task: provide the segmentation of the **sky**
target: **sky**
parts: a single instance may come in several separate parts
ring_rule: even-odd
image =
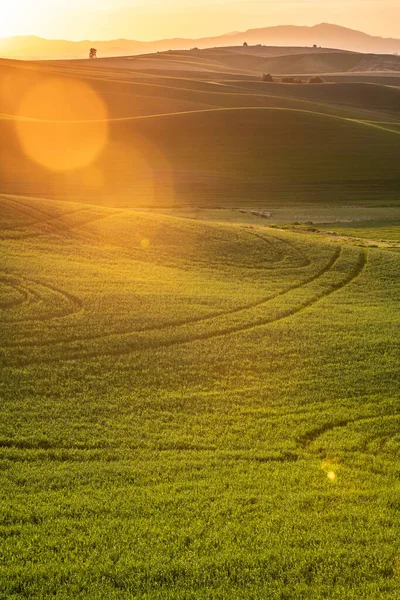
[[[85,40],[99,40],[125,38],[145,41],[176,37],[205,37],[253,28],[277,25],[313,25],[323,22],[335,23],[375,35],[400,38],[400,0],[50,0],[0,0],[0,37],[19,35],[34,35],[54,39]]]

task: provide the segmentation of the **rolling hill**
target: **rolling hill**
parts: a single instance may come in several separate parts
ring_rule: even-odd
[[[122,57],[118,59],[112,59],[112,66],[119,66],[123,69],[132,68],[152,73],[156,73],[160,71],[171,71],[173,75],[177,73],[189,76],[224,76],[237,74],[241,76],[258,75],[265,72],[276,74],[299,74],[360,73],[376,73],[395,74],[400,73],[400,56],[388,55],[365,54],[326,49],[310,49],[287,47],[283,48],[271,47],[253,47],[247,48],[229,47],[227,48],[186,51],[171,51],[134,57]],[[106,60],[103,64],[108,65]]]
[[[384,193],[388,202],[397,198],[400,182],[398,168],[400,153],[398,138],[394,133],[363,124],[301,110],[259,107],[253,108],[202,109],[173,115],[127,118],[109,124],[108,143],[91,167],[101,173],[101,183],[85,183],[86,172],[53,174],[31,163],[20,149],[18,138],[13,135],[14,121],[2,121],[2,134],[8,141],[7,149],[2,151],[1,189],[8,193],[52,197],[76,198],[135,207],[184,205],[227,206],[300,202],[345,202],[349,195],[351,202],[378,201]],[[19,123],[23,135],[48,137],[73,135],[74,129],[78,140],[82,126],[69,123],[58,125],[23,121]],[[98,125],[86,126],[86,135],[96,135]]]
[[[251,45],[284,46],[318,46],[343,49],[352,51],[368,53],[393,54],[400,51],[400,40],[380,38],[339,26],[323,23],[312,27],[287,26],[267,27],[213,37],[197,39],[170,39],[151,42],[143,42],[125,39],[108,41],[100,41],[86,40],[78,42],[74,42],[63,40],[50,40],[33,36],[8,38],[0,39],[0,56],[9,58],[30,59],[69,59],[86,57],[91,46],[98,48],[100,57],[151,53],[170,50],[187,50],[193,47],[206,48],[213,47],[240,46],[245,42]]]
[[[393,600],[398,593],[397,552],[400,529],[398,510],[399,441],[398,348],[400,266],[398,253],[266,228],[218,224],[54,200],[0,194],[0,244],[3,261],[0,282],[1,350],[0,458],[2,575],[0,596],[39,598],[55,596],[86,599],[163,598],[282,598],[282,589],[288,597],[323,599],[327,597]]]
[[[399,144],[396,123],[399,119],[400,93],[397,88],[362,83],[310,85],[263,84],[248,71],[242,71],[242,76],[224,71],[234,80],[217,79],[216,57],[201,53],[190,67],[198,69],[196,77],[186,78],[171,73],[170,60],[186,63],[188,56],[158,55],[153,59],[159,70],[157,75],[139,67],[147,58],[131,59],[110,59],[65,63],[3,63],[3,77],[9,92],[0,100],[1,136],[8,142],[0,148],[0,188],[6,193],[71,199],[132,207],[197,205],[218,206],[314,202],[342,203],[396,201],[399,188]],[[94,150],[88,166],[73,170],[63,167],[70,162]],[[51,85],[57,85],[57,96],[53,99]],[[59,162],[49,169],[46,159]]]

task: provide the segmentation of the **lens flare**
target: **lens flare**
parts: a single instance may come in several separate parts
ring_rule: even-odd
[[[136,127],[129,126],[124,122],[111,122],[112,133],[106,148],[96,164],[104,176],[104,185],[103,194],[107,195],[107,202],[111,205],[118,205],[129,204],[137,207],[154,205],[164,201],[166,206],[170,207],[176,205],[175,185],[173,169],[167,155],[163,151],[161,147],[152,141],[151,136],[148,137],[138,132]],[[143,235],[144,239],[149,236]]]
[[[81,169],[93,163],[107,144],[108,136],[108,114],[106,106],[100,97],[84,82],[66,78],[49,78],[39,82],[25,93],[19,106],[16,123],[18,138],[24,152],[30,159],[50,171],[57,172],[66,172]]]
[[[105,184],[105,180],[104,173],[99,168],[94,165],[89,165],[87,168],[83,169],[80,173],[83,188],[91,189],[97,191],[101,190]]]

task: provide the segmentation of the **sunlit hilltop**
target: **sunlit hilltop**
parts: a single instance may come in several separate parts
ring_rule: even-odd
[[[400,342],[400,42],[389,37],[396,27],[396,8],[385,2],[236,2],[138,3],[76,1],[16,2],[0,7],[2,34],[21,36],[0,41],[0,490],[0,599],[15,600],[393,600],[400,598]],[[339,11],[346,27],[328,24]]]

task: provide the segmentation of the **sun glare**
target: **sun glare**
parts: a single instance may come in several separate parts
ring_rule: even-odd
[[[24,31],[28,31],[28,28],[36,24],[31,22],[35,20],[35,15],[30,9],[35,5],[29,0],[21,0],[18,2],[10,2],[4,1],[0,2],[0,38],[17,35]]]
[[[51,78],[44,80],[28,90],[21,101],[17,115],[16,127],[21,147],[29,158],[49,170],[57,172],[72,171],[86,167],[92,163],[107,144],[108,136],[107,108],[99,96],[84,82],[66,79]]]

